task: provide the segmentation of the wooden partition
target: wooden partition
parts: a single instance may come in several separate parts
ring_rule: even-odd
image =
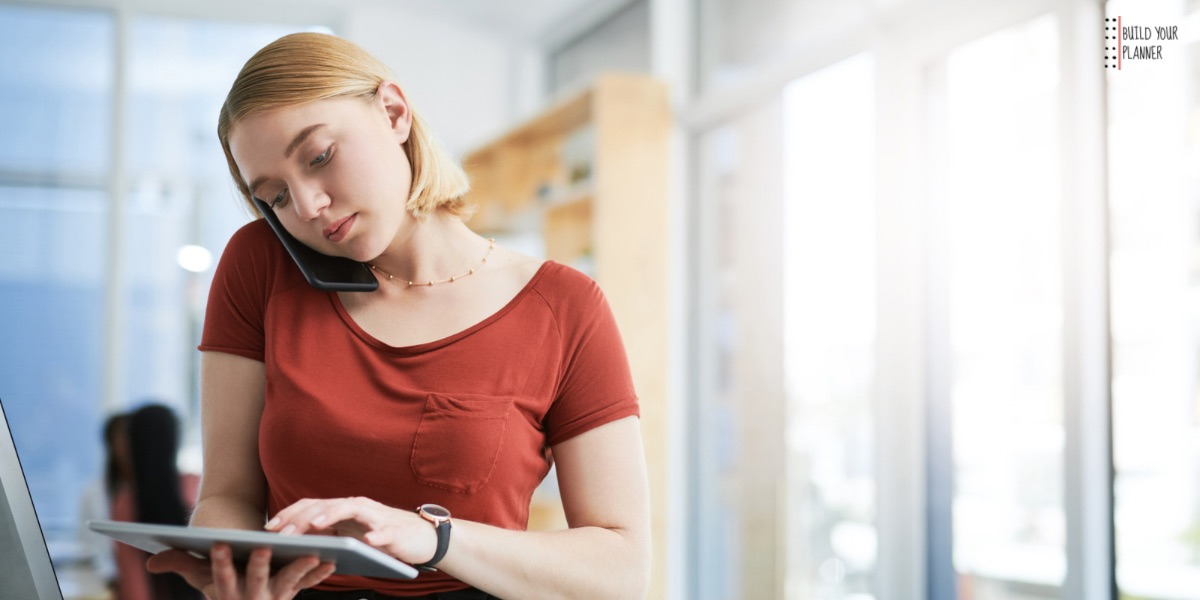
[[[478,232],[497,235],[536,235],[542,240],[547,258],[584,270],[600,284],[612,306],[628,352],[641,409],[652,502],[653,576],[649,598],[666,597],[667,490],[668,274],[668,162],[671,119],[666,85],[649,77],[622,74],[604,74],[592,86],[463,158],[474,187],[469,199],[479,210],[468,224]],[[558,497],[544,487],[535,496],[531,511],[531,530],[566,527]]]

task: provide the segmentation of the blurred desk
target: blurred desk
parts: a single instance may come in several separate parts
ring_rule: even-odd
[[[76,564],[56,567],[56,573],[63,596],[65,600],[111,600],[112,596],[105,581],[96,571],[86,564]]]
[[[63,535],[48,536],[47,544],[53,563],[54,569],[64,600],[111,600],[112,596],[104,576],[94,566],[95,557],[91,554],[95,549]]]

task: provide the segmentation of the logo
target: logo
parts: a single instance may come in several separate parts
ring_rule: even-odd
[[[1173,42],[1179,42],[1179,26],[1171,24],[1144,24],[1125,21],[1122,15],[1111,18],[1106,18],[1104,27],[1106,47],[1104,62],[1106,68],[1121,70],[1126,67],[1141,62],[1162,60],[1174,50]]]

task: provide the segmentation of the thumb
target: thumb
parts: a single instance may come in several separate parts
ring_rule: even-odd
[[[365,534],[364,539],[369,545],[376,547],[383,547],[389,545],[394,540],[388,528],[382,528],[373,530]]]

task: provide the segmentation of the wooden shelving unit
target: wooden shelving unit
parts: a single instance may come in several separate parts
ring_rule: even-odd
[[[612,306],[627,349],[640,402],[652,499],[654,562],[650,598],[665,597],[667,490],[668,259],[668,181],[669,139],[672,121],[666,84],[645,76],[613,73],[600,76],[591,87],[468,154],[463,161],[474,186],[468,199],[479,208],[468,224],[480,234],[534,236],[543,243],[546,258],[582,269],[598,282]],[[557,496],[539,490],[531,507],[531,529],[565,528]]]

